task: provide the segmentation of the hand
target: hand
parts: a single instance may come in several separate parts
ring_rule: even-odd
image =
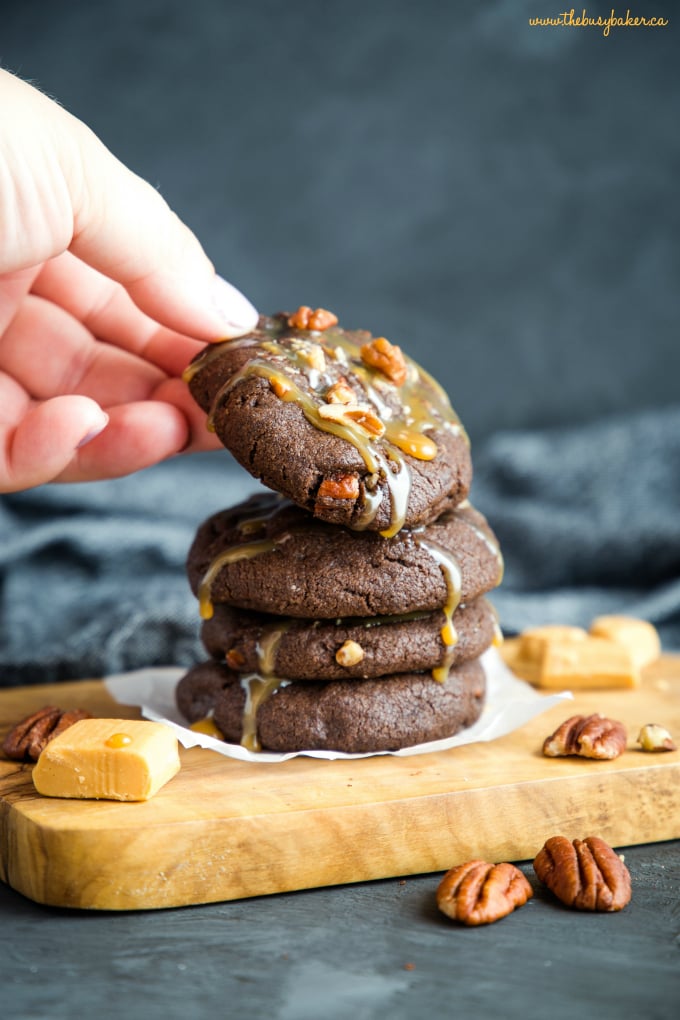
[[[217,445],[179,375],[204,343],[248,333],[258,319],[254,307],[234,288],[219,277],[191,231],[175,216],[155,190],[123,166],[86,126],[30,86],[0,69],[0,491],[14,491],[52,481],[83,481],[127,474],[184,450],[207,449]]]

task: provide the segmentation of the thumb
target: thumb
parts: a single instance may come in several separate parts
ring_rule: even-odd
[[[35,239],[36,245],[44,244],[45,235],[53,239],[48,258],[69,248],[77,257],[123,285],[140,308],[157,321],[177,331],[208,341],[247,333],[257,322],[257,310],[237,289],[218,276],[192,231],[175,215],[157,191],[115,158],[88,127],[27,84],[0,70],[0,96],[9,93],[15,127],[7,147],[21,174],[58,175],[60,181],[35,179],[32,191],[19,184],[17,196],[49,194],[50,202],[42,202],[31,215],[22,214],[32,231],[43,231],[43,237]],[[40,135],[41,157],[34,161],[31,146],[35,145],[35,135]],[[41,222],[40,209],[52,220],[59,217],[59,225]]]

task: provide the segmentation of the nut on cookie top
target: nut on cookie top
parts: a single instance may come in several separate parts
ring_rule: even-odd
[[[429,520],[466,497],[471,473],[467,437],[441,386],[423,369],[386,338],[340,328],[336,315],[324,309],[301,306],[295,312],[260,318],[257,328],[247,337],[210,346],[191,363],[183,376],[198,403],[208,413],[208,423],[241,463],[264,482],[324,519],[360,530],[378,530],[389,538],[404,525]],[[248,413],[254,420],[277,409],[281,428],[289,430],[285,441],[269,424],[261,429],[270,451],[269,459],[240,448],[238,420]],[[290,415],[292,407],[297,409],[297,420]],[[270,394],[263,402],[263,390]],[[285,471],[279,459],[286,459]]]

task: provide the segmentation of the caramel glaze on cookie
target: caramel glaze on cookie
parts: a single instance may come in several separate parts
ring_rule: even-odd
[[[346,331],[332,324],[320,329],[301,328],[297,323],[324,324],[325,319],[281,313],[271,318],[261,317],[257,329],[246,337],[210,346],[193,360],[183,375],[195,400],[208,416],[208,424],[243,467],[265,484],[323,520],[359,531],[377,531],[389,537],[403,527],[428,523],[467,498],[472,472],[468,439],[443,390],[430,375],[383,337],[375,338],[365,331]]]

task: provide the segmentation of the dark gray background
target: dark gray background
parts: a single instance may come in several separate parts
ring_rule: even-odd
[[[499,535],[507,572],[494,601],[507,634],[545,621],[580,623],[607,611],[643,616],[661,627],[665,648],[680,648],[680,475],[678,182],[680,178],[676,7],[665,0],[645,0],[631,13],[666,14],[671,25],[657,29],[531,28],[529,16],[559,14],[560,0],[447,0],[256,0],[237,2],[4,0],[0,22],[0,63],[35,82],[88,123],[120,158],[155,184],[197,233],[217,266],[265,312],[307,304],[329,307],[350,327],[364,327],[400,343],[444,382],[472,440],[475,475],[472,497]],[[0,683],[30,683],[101,674],[169,661],[189,665],[201,656],[196,606],[184,576],[184,561],[197,525],[210,513],[236,502],[256,484],[223,452],[175,460],[128,478],[80,486],[50,486],[0,499]],[[610,14],[610,3],[592,3],[589,14]]]
[[[636,0],[637,11],[669,14],[671,28],[617,30],[606,40],[594,29],[529,29],[528,16],[558,13],[561,1],[345,0],[218,2],[4,0],[0,22],[0,62],[41,85],[89,123],[118,156],[152,181],[199,235],[219,268],[267,311],[303,302],[332,307],[347,325],[364,326],[402,343],[443,380],[474,441],[504,428],[588,421],[613,411],[655,407],[676,400],[678,366],[678,99],[676,6],[657,0]],[[12,941],[0,958],[3,1002],[14,1016],[77,1016],[95,1006],[100,1016],[187,1017],[240,1013],[283,1020],[351,1015],[362,1020],[470,1013],[483,1017],[676,1017],[678,998],[678,845],[626,849],[635,889],[633,904],[620,916],[581,917],[559,908],[540,892],[518,915],[478,932],[452,927],[433,908],[434,875],[168,912],[114,916],[45,910],[0,885],[0,905]],[[187,636],[198,628],[180,564],[199,515],[219,505],[231,484],[216,479],[210,498],[196,458],[195,484],[182,488],[178,461],[119,483],[51,488],[4,501],[18,551],[31,539],[28,562],[11,559],[4,586],[3,682],[31,682],[164,661],[171,634]],[[134,540],[145,533],[144,508],[163,506],[162,545],[142,556]],[[506,528],[504,546],[521,557],[523,546]],[[649,504],[674,512],[652,487]],[[119,651],[125,629],[140,640]],[[52,619],[48,636],[38,634],[41,616]],[[553,499],[542,520],[558,517]],[[518,491],[516,472],[503,488]],[[568,460],[561,445],[552,460]]]
[[[561,11],[559,0],[469,3],[413,0],[327,2],[126,0],[110,3],[5,0],[0,28],[0,62],[36,82],[91,126],[120,158],[153,183],[197,233],[220,271],[243,289],[263,312],[305,303],[332,308],[346,325],[368,328],[402,344],[443,381],[474,442],[497,429],[586,421],[614,411],[667,404],[677,396],[679,279],[677,180],[679,176],[677,36],[674,5],[644,1],[632,13],[667,14],[672,24],[666,29],[614,29],[608,39],[597,29],[530,29],[527,18]],[[611,4],[589,4],[588,13],[607,12]]]

